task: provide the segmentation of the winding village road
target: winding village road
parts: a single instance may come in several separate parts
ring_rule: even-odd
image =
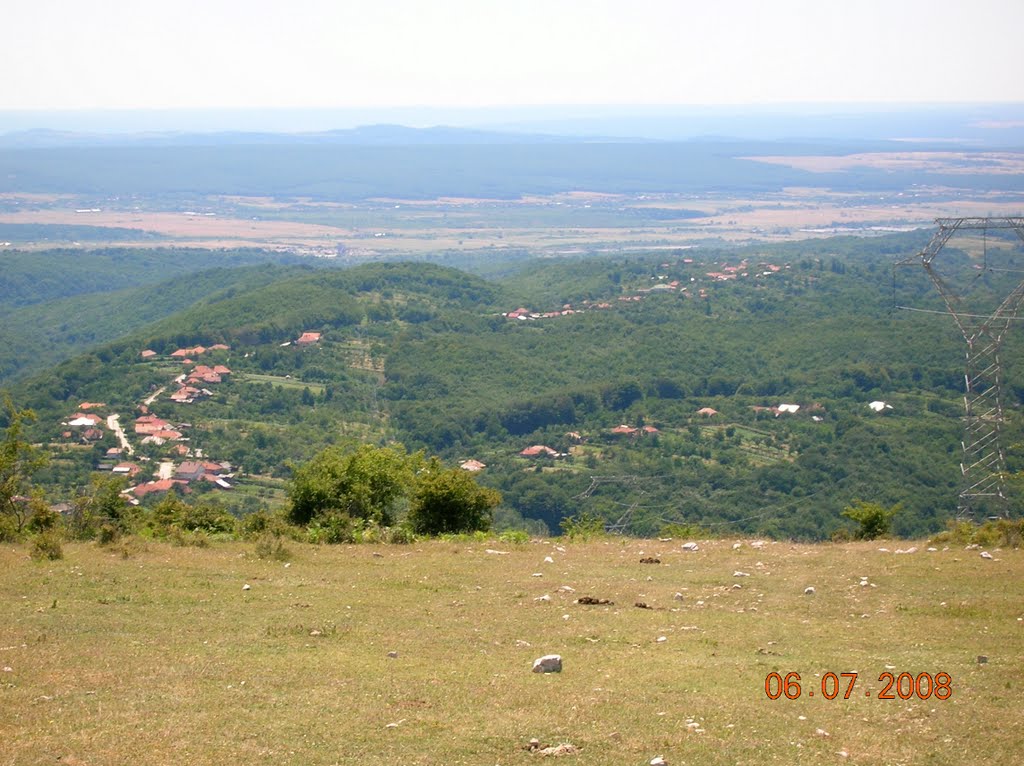
[[[130,456],[134,454],[134,449],[129,442],[124,431],[120,425],[118,414],[113,414],[108,416],[107,421],[107,425],[115,434],[125,453]]]

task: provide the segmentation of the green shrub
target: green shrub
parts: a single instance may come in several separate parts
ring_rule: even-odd
[[[191,531],[174,528],[171,532],[169,536],[170,541],[175,545],[181,547],[194,547],[205,548],[210,546],[210,539],[208,534],[204,530]]]
[[[561,523],[563,534],[571,540],[578,541],[585,541],[606,536],[605,521],[601,516],[584,511],[572,516],[564,518]]]
[[[270,559],[278,561],[288,561],[291,557],[291,553],[285,545],[284,540],[281,536],[268,532],[264,532],[256,541],[254,550],[257,556],[262,559]]]
[[[239,523],[240,534],[246,540],[256,540],[268,533],[278,536],[294,538],[299,529],[289,524],[283,515],[272,513],[266,509],[262,509],[243,516]]]
[[[530,539],[529,534],[523,530],[516,529],[512,530],[507,530],[501,533],[498,538],[501,542],[509,544],[516,544],[516,545],[528,543]]]
[[[887,509],[879,504],[858,500],[843,510],[842,515],[856,522],[861,526],[853,533],[859,540],[873,540],[889,535],[892,519],[901,509],[899,503]]]
[[[307,526],[307,537],[309,542],[316,544],[343,544],[356,542],[356,532],[354,520],[346,514],[339,512],[331,512],[322,514]]]
[[[702,529],[699,525],[687,523],[673,523],[663,526],[658,537],[670,537],[676,540],[708,539],[711,535],[706,530]]]
[[[48,529],[36,535],[33,540],[30,555],[32,559],[40,561],[47,560],[58,560],[63,558],[62,539],[60,533],[55,529]]]
[[[18,529],[16,520],[11,516],[7,514],[0,514],[0,543],[17,541],[19,537]]]
[[[415,542],[416,536],[412,528],[406,524],[401,524],[385,529],[384,542],[391,544],[411,544]]]
[[[99,528],[97,535],[97,541],[99,545],[104,546],[110,545],[116,542],[121,537],[121,530],[115,525],[111,523],[104,523]]]
[[[950,520],[947,524],[947,529],[932,538],[931,542],[939,544],[955,544],[960,545],[975,544],[985,547],[1004,547],[1019,548],[1024,542],[1024,519],[1011,520],[1000,519],[995,521],[987,521],[980,525],[967,520]]]

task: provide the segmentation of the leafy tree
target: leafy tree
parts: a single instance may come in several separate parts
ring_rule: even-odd
[[[91,539],[99,529],[102,539],[114,539],[121,534],[133,532],[138,516],[138,511],[129,504],[126,497],[122,494],[127,482],[123,477],[105,476],[98,475],[93,477],[91,484],[75,499],[71,522],[71,531],[74,536],[83,539]]]
[[[296,524],[306,524],[320,516],[339,512],[355,519],[361,519],[386,526],[393,524],[395,507],[398,500],[407,495],[413,481],[418,455],[408,455],[403,448],[378,447],[363,445],[348,453],[342,448],[334,447],[326,449],[307,463],[297,468],[289,489],[290,502],[289,519]]]
[[[408,518],[413,530],[419,534],[434,534],[485,531],[491,527],[493,510],[501,501],[501,494],[492,488],[479,486],[470,473],[461,469],[444,469],[437,458],[433,458],[417,479]]]
[[[30,481],[33,474],[47,463],[47,456],[23,438],[24,424],[35,420],[35,413],[29,409],[17,410],[10,396],[4,393],[4,414],[7,422],[3,440],[0,444],[0,516],[5,517],[7,522],[4,526],[13,526],[15,534],[20,534],[34,511],[26,496],[30,490]]]
[[[897,504],[888,509],[879,504],[858,500],[843,510],[842,515],[858,523],[860,527],[855,533],[858,539],[873,540],[889,534],[893,517],[901,510],[901,506]]]

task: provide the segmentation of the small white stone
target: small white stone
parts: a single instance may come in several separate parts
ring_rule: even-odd
[[[389,651],[386,656],[391,659],[396,659],[399,657],[399,653],[396,651]]]
[[[746,577],[750,576],[749,573],[744,572],[739,570],[735,570],[733,576],[736,577]]]
[[[668,766],[668,762],[661,756],[657,756],[649,762],[650,766]]]
[[[831,736],[830,733],[823,729],[817,728],[814,735],[821,737],[826,738]]]
[[[681,545],[681,549],[685,551],[698,551],[700,546],[695,542],[686,542]]]
[[[684,599],[684,595],[680,592],[676,592],[673,597],[674,600],[679,601],[683,601]]]
[[[535,577],[543,577],[543,573],[534,573],[530,576]]]
[[[983,551],[979,554],[982,558],[991,560],[994,558],[990,553],[986,551]]]
[[[813,586],[809,586],[805,588],[804,593],[806,595],[813,595],[817,592]]]
[[[554,654],[552,655],[546,655],[536,659],[533,664],[533,673],[541,673],[562,672],[562,659],[560,655]]]
[[[738,584],[740,583],[735,583],[731,588],[735,590],[742,589],[742,585]]]
[[[659,636],[656,640],[657,643],[662,643],[667,642],[667,637],[665,636]]]
[[[541,596],[534,599],[535,602],[550,602],[551,600],[551,596],[546,594]]]
[[[559,592],[571,593],[575,592],[575,589],[567,585],[563,585],[558,588]]]
[[[732,550],[736,550],[742,547],[742,543],[738,542],[737,542],[732,545]]]
[[[248,584],[244,584],[242,588],[243,591],[247,591],[251,589],[251,586]]]
[[[544,558],[544,563],[554,563],[554,559],[552,557],[548,556]]]

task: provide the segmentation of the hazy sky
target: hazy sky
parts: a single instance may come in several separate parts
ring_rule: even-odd
[[[462,106],[573,104],[745,104],[750,103],[1024,101],[1024,0],[528,0],[18,0],[4,0],[0,54],[0,109],[111,109],[134,108]]]

